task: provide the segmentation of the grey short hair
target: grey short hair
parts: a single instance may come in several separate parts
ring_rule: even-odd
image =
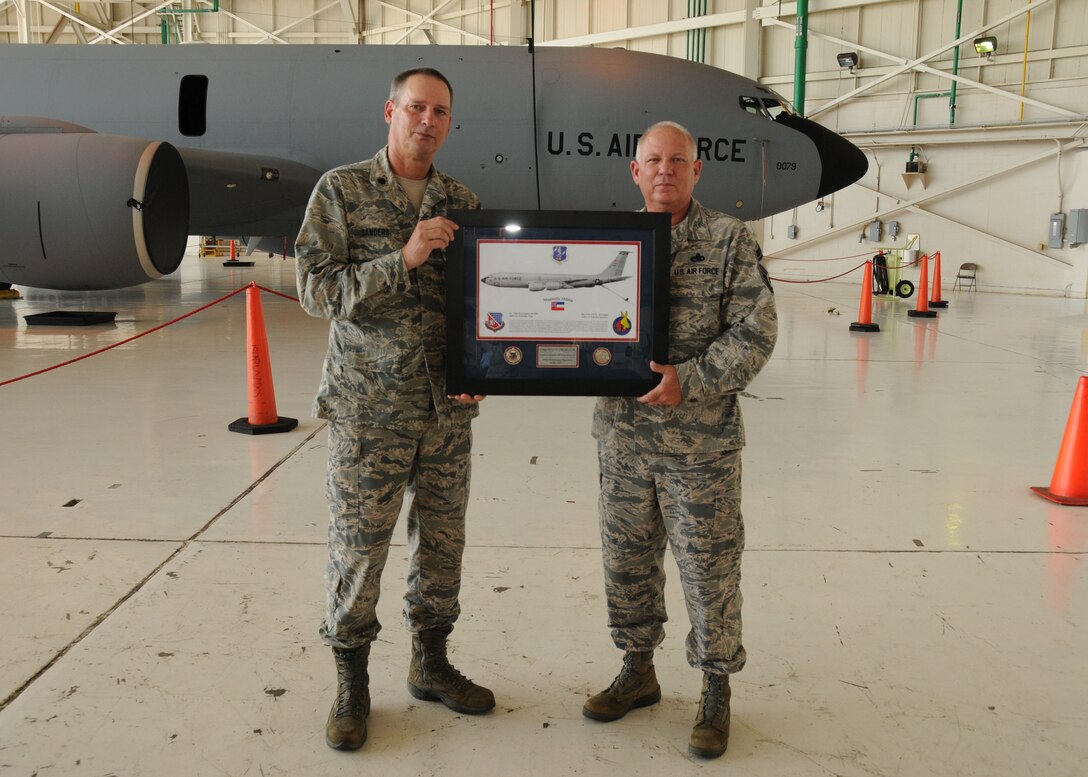
[[[674,121],[664,120],[656,123],[647,128],[639,138],[636,144],[635,155],[636,160],[640,159],[641,155],[642,143],[643,138],[660,129],[672,129],[677,131],[686,137],[694,161],[697,154],[697,147],[695,139],[691,132],[684,126]]]
[[[448,79],[439,71],[433,68],[427,67],[418,67],[401,72],[395,76],[391,83],[390,91],[388,99],[395,104],[404,90],[406,83],[412,76],[419,75],[430,77],[439,80],[444,83],[448,90],[450,95],[451,107],[453,98],[453,89]]]

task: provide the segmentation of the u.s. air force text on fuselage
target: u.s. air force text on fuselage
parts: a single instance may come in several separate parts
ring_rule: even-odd
[[[590,131],[571,131],[569,137],[566,130],[548,130],[546,147],[549,155],[607,156],[612,157],[633,158],[641,133],[622,133],[614,132],[599,139]],[[742,162],[748,161],[745,156],[748,140],[739,138],[726,138],[696,137],[697,158],[705,161]],[[781,160],[788,164],[777,168],[784,170],[797,170],[796,160]]]

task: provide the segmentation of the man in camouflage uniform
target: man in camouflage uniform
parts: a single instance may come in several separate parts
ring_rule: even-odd
[[[329,342],[314,414],[329,421],[328,499],[330,511],[327,611],[319,634],[332,647],[338,672],[338,692],[326,725],[326,743],[336,749],[357,749],[365,743],[370,702],[367,667],[370,647],[381,627],[376,616],[380,579],[405,491],[411,494],[408,530],[410,554],[404,618],[413,636],[408,688],[415,698],[440,701],[461,713],[485,713],[496,704],[492,692],[469,681],[447,662],[446,641],[457,618],[469,480],[472,417],[477,416],[479,396],[446,397],[444,378],[445,338],[445,249],[458,226],[443,216],[450,209],[479,208],[479,200],[468,188],[434,169],[432,161],[451,128],[452,89],[443,74],[425,67],[397,75],[385,106],[389,142],[373,159],[331,170],[315,186],[296,245],[297,284],[302,306],[309,314],[331,320]]]
[[[777,321],[772,287],[760,262],[761,250],[747,226],[735,218],[705,208],[691,196],[701,170],[692,134],[676,123],[663,122],[650,127],[639,142],[631,170],[649,211],[672,213],[670,288],[669,365],[650,364],[662,376],[659,385],[640,398],[599,398],[594,412],[593,435],[598,441],[601,484],[600,517],[608,614],[614,643],[625,652],[623,668],[608,689],[586,700],[582,714],[600,722],[620,719],[632,708],[652,705],[662,698],[651,657],[664,637],[665,610],[663,561],[667,541],[676,557],[691,627],[686,643],[688,663],[704,672],[702,696],[688,751],[701,757],[720,757],[728,744],[730,691],[727,677],[743,668],[746,656],[741,640],[740,562],[745,538],[741,512],[741,459],[744,436],[737,396],[767,362],[776,341]]]

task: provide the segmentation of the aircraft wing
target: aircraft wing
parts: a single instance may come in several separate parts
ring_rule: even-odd
[[[188,148],[178,148],[188,176],[190,193],[190,230],[192,234],[226,236],[296,235],[303,217],[308,199],[322,172],[304,164],[277,157]]]

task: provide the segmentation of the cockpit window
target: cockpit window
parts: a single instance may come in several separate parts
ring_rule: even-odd
[[[753,114],[766,117],[767,113],[763,105],[763,101],[759,98],[747,96],[740,96],[739,100],[742,108],[746,111]]]
[[[789,106],[783,99],[770,92],[771,96],[766,95],[757,97],[751,96],[741,96],[739,99],[741,107],[746,111],[766,118],[775,119],[783,113],[791,113]]]
[[[791,112],[787,104],[777,98],[763,98],[763,103],[765,111],[772,119],[776,119],[783,113],[789,114]]]

